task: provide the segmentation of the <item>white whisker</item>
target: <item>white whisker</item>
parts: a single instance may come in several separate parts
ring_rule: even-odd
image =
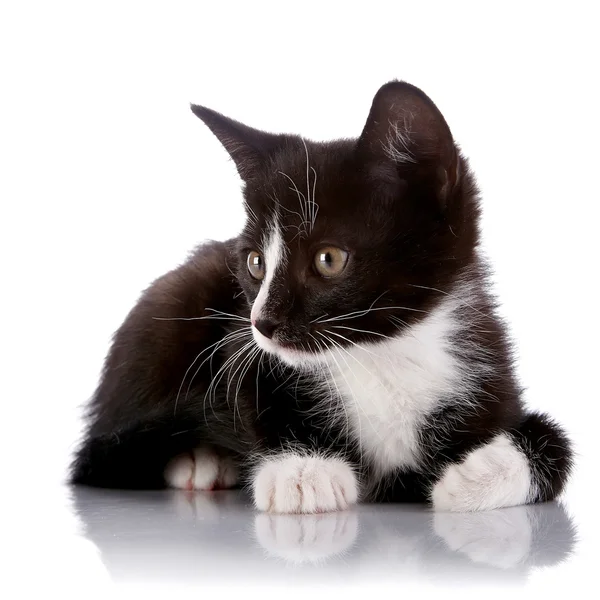
[[[315,196],[316,187],[317,179],[317,174],[315,169],[312,166],[311,169],[314,175],[313,190],[312,201],[313,205],[313,209],[312,226],[311,230],[314,229],[315,224],[319,209],[319,205],[316,203]]]
[[[360,333],[365,333],[382,337],[388,339],[392,340],[395,339],[391,337],[380,333],[369,330],[365,330],[356,328],[354,328],[347,326],[331,325],[330,327],[341,329],[344,329]]]
[[[360,402],[356,401],[356,395],[353,388],[349,383],[343,371],[338,366],[338,370],[346,382],[347,387],[354,399],[354,405],[356,406],[358,415],[358,410],[362,411],[376,437],[380,438],[379,433],[373,424]],[[376,381],[377,379],[375,375],[365,367],[361,361],[349,352],[338,343],[320,332],[322,336],[337,347],[345,352],[359,364],[371,377],[371,381]],[[353,374],[356,381],[365,389],[365,381],[360,378],[353,372],[345,358],[340,353],[340,357],[344,360],[349,372]],[[362,439],[362,426],[360,416],[357,420],[359,427],[359,440]],[[362,447],[362,442],[359,441],[359,447]]]
[[[261,373],[262,364],[266,353],[263,349],[261,352],[258,362],[257,367],[257,371],[255,384],[256,402],[256,410],[257,416],[259,413],[259,381]]]
[[[245,323],[249,323],[251,319],[242,316],[218,311],[206,307],[206,311],[214,311],[215,315],[207,315],[199,317],[152,317],[153,320],[166,321],[193,321],[214,319],[219,320],[227,320],[240,321]]]
[[[351,313],[348,313],[344,315],[340,315],[331,319],[322,320],[316,319],[310,322],[312,323],[314,322],[318,323],[327,322],[331,320],[339,320],[358,313],[362,313],[358,316],[362,316],[362,314],[366,314],[371,310],[378,300],[384,296],[388,292],[384,292],[378,296],[371,304],[368,309],[361,311],[355,311]]]
[[[326,335],[333,335],[338,337],[351,344],[360,350],[368,353],[380,359],[384,359],[382,356],[363,346],[338,333],[329,330],[325,330]],[[331,340],[332,342],[335,340]]]
[[[265,352],[258,346],[248,354],[249,356],[246,361],[245,366],[242,370],[238,378],[234,400],[234,431],[235,429],[235,413],[236,409],[240,418],[240,422],[245,429],[241,415],[239,410],[239,406],[238,399],[240,389],[244,378],[253,364],[255,358],[262,352]],[[235,373],[231,376],[234,377]],[[229,384],[228,387],[229,390]]]
[[[229,313],[228,313],[221,311],[209,307],[205,308],[206,311],[210,311],[218,314],[228,316],[232,318],[239,319],[243,320],[247,322],[250,322],[250,318],[244,317],[240,315]]]
[[[305,141],[302,137],[301,140],[304,146],[306,155],[306,175],[307,197],[307,213],[310,218],[308,223],[312,222],[312,211],[310,195],[309,167],[309,155],[307,146]]]
[[[491,316],[485,313],[474,307],[468,303],[462,298],[456,295],[436,288],[421,285],[411,284],[407,284],[411,287],[427,290],[434,291],[452,298],[476,312],[481,315],[487,318],[491,318]]]
[[[252,335],[251,330],[240,330],[229,333],[219,340],[201,351],[196,357],[185,372],[176,397],[174,408],[174,414],[176,412],[179,398],[187,376],[190,371],[194,366],[198,359],[206,352],[212,348],[214,348],[213,352],[201,363],[190,381],[186,395],[186,399],[190,387],[195,377],[205,362],[215,354],[222,346],[238,339],[242,339],[247,336]]]
[[[281,171],[277,171],[286,177],[292,184],[293,188],[289,188],[296,192],[300,203],[303,219],[303,221],[307,221],[307,200],[305,196],[299,190],[292,178],[288,175]]]
[[[384,310],[404,310],[413,312],[417,312],[427,314],[427,311],[408,307],[400,306],[392,306],[390,307],[384,307],[372,308],[357,312],[339,316],[319,321],[314,321],[317,323],[327,323],[335,321],[357,318],[364,316],[369,313]]]
[[[348,416],[347,409],[343,400],[343,397],[340,391],[333,373],[329,365],[326,361],[324,364],[326,365],[330,373],[331,379],[336,389],[337,395],[336,399],[336,403],[340,404],[343,409],[345,414],[346,432],[346,436],[350,435],[349,434],[350,420],[349,422]],[[309,333],[309,334],[317,345],[321,352],[325,352],[321,350],[322,346],[318,339]],[[324,345],[325,350],[328,349]],[[339,370],[339,364],[338,367]]]
[[[237,361],[240,357],[255,344],[254,340],[252,339],[245,344],[226,360],[222,366],[221,366],[212,380],[204,396],[204,412],[206,409],[206,403],[207,397],[214,414],[213,402],[210,400],[211,396],[216,399],[216,392],[219,384],[226,372],[230,372]],[[229,406],[228,396],[228,392],[225,398]]]
[[[300,220],[301,220],[301,226],[303,225],[304,221],[302,216],[299,212],[295,211],[292,210],[284,206],[279,200],[274,191],[274,194],[267,193],[267,195],[277,206],[286,211],[292,214],[297,215]]]
[[[252,223],[256,226],[258,226],[259,222],[258,218],[256,214],[245,199],[244,198],[243,203],[249,214],[249,218]]]

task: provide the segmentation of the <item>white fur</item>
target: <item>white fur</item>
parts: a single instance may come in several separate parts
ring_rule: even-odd
[[[473,375],[492,368],[487,360],[488,350],[469,344],[468,339],[461,335],[465,327],[476,327],[477,311],[470,306],[472,290],[468,283],[462,283],[422,320],[396,337],[379,342],[347,345],[343,348],[330,343],[328,351],[309,360],[304,356],[284,351],[255,331],[264,341],[258,345],[298,368],[309,368],[323,376],[323,401],[317,410],[324,410],[329,421],[336,420],[355,442],[360,452],[375,469],[375,478],[398,469],[419,468],[428,450],[420,444],[419,433],[434,412],[453,403],[467,408],[474,397]],[[472,452],[461,464],[449,466],[431,494],[436,510],[464,511],[484,510],[521,504],[532,498],[534,493],[527,459],[506,435],[499,435],[489,444]],[[331,509],[334,503],[331,491],[327,500],[318,485],[305,496],[302,492],[303,477],[312,470],[303,470],[304,458],[288,456],[284,465],[265,467],[255,488],[257,507],[276,512],[312,512]],[[340,344],[341,336],[348,335],[353,319],[320,321],[330,326],[322,331],[332,340]],[[276,267],[280,262],[282,240],[275,223],[267,249]],[[464,320],[465,306],[469,308],[470,316],[468,326]],[[271,281],[266,279],[265,290]]]
[[[263,252],[266,272],[258,294],[252,306],[251,317],[252,322],[264,318],[265,307],[267,303],[271,284],[278,269],[285,265],[287,257],[287,252],[281,232],[281,226],[275,218],[268,227],[268,232],[263,241]],[[306,368],[321,362],[319,358],[310,353],[284,348],[259,332],[256,328],[252,327],[253,338],[261,349],[278,356],[281,360],[291,366],[297,367],[302,366]]]
[[[236,466],[230,459],[218,456],[210,448],[200,447],[187,454],[180,455],[172,459],[165,468],[164,477],[168,486],[173,488],[191,490],[211,490],[217,487],[227,488],[232,487],[236,484],[238,477],[238,470]]]
[[[345,351],[338,349],[329,352],[329,363],[333,388],[342,395],[343,410],[338,412],[339,416],[349,420],[350,432],[362,452],[381,474],[398,468],[418,466],[420,458],[418,434],[431,412],[449,402],[468,402],[470,385],[466,365],[452,350],[450,338],[460,325],[456,312],[460,302],[455,298],[446,298],[439,307],[420,322],[398,337],[380,342],[347,347]],[[344,329],[331,329],[337,333],[348,334]]]
[[[391,160],[398,163],[413,163],[417,162],[411,150],[413,143],[410,137],[411,133],[410,128],[410,124],[405,113],[404,120],[402,127],[398,122],[390,123],[390,130],[387,135],[385,145],[383,143],[384,151]]]
[[[277,220],[274,220],[269,227],[268,232],[263,241],[263,254],[265,266],[265,275],[262,281],[259,292],[253,304],[251,312],[251,317],[252,323],[265,317],[264,310],[267,303],[270,287],[276,272],[285,263],[286,257],[286,249],[281,232],[280,226]],[[254,327],[251,328],[256,342],[261,348],[267,351],[273,352],[276,347],[268,338],[263,335]]]
[[[357,483],[355,475],[349,465],[338,457],[327,457],[311,454],[300,454],[293,452],[285,452],[263,460],[256,472],[253,483],[254,502],[258,510],[276,513],[316,513],[343,510],[357,501]]]
[[[515,445],[509,436],[503,433],[497,435],[492,441],[470,452],[461,463],[449,465],[432,491],[432,502],[435,510],[464,512],[469,511],[487,510],[524,504],[534,495],[528,459]]]

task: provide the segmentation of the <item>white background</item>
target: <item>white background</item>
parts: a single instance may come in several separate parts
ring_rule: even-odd
[[[431,3],[411,2],[302,2],[293,10],[287,3],[149,2],[3,2],[0,7],[0,235],[2,270],[2,484],[9,509],[3,540],[14,559],[12,572],[21,575],[33,566],[45,576],[28,581],[35,586],[50,577],[76,589],[89,573],[99,579],[103,572],[96,554],[71,533],[76,525],[63,505],[59,485],[80,430],[79,409],[93,391],[111,336],[144,287],[153,279],[180,262],[194,245],[206,238],[225,239],[236,234],[242,223],[239,179],[224,150],[189,109],[189,102],[201,103],[258,128],[299,133],[316,140],[359,134],[378,86],[395,77],[420,86],[438,104],[477,174],[484,198],[484,242],[496,270],[497,289],[518,344],[521,374],[530,406],[550,412],[568,428],[578,446],[578,470],[564,499],[581,536],[576,558],[563,566],[532,575],[532,583],[557,589],[583,577],[591,566],[597,521],[595,489],[598,418],[598,285],[599,149],[598,34],[593,2]]]

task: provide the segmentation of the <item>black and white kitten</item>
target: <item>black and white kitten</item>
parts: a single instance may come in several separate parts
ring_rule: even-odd
[[[552,499],[562,491],[573,461],[566,433],[545,415],[526,412],[513,368],[510,342],[487,287],[486,267],[478,253],[479,199],[475,181],[441,113],[423,92],[407,83],[394,81],[383,86],[376,95],[360,138],[318,143],[297,136],[260,132],[202,106],[191,107],[229,152],[243,181],[247,224],[235,240],[202,244],[182,266],[157,279],[144,293],[114,337],[100,383],[90,405],[87,433],[71,469],[73,482],[106,487],[212,489],[249,482],[257,509],[276,512],[316,512],[343,509],[357,501],[429,501],[436,510],[482,510]]]

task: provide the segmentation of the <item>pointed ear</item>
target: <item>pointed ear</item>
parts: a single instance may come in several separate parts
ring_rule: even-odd
[[[282,145],[284,136],[264,132],[247,126],[206,107],[192,104],[191,111],[204,122],[219,140],[233,160],[242,179],[246,181],[251,179],[262,169],[269,155]]]
[[[419,89],[405,82],[393,81],[381,87],[374,98],[369,116],[358,142],[358,148],[367,162],[385,166],[407,177],[411,172],[417,175],[421,175],[434,185],[435,192],[444,206],[458,180],[459,157],[450,130],[442,114],[428,96]]]

